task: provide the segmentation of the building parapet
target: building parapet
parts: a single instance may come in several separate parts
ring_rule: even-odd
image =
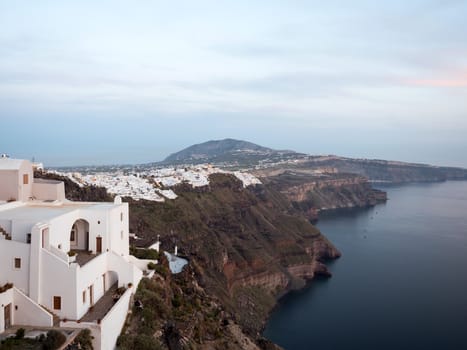
[[[42,248],[42,251],[52,257],[57,261],[59,261],[64,264],[69,265],[68,259],[68,255],[62,251],[52,246],[50,246],[49,249]],[[66,259],[65,257],[66,255]]]
[[[65,263],[67,264],[71,263],[70,259],[71,260],[69,255],[65,252],[51,245],[47,248],[44,248],[44,250],[49,252],[54,255]]]

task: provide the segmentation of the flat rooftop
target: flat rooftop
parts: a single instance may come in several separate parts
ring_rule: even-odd
[[[17,206],[10,206],[11,203],[0,203],[0,220],[32,220],[37,222],[50,220],[79,209],[87,209],[104,210],[113,208],[119,205],[111,202],[105,202],[101,203],[97,202],[71,202],[73,201],[62,202],[31,201],[32,202],[14,203]]]

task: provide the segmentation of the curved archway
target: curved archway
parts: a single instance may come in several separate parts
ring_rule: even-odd
[[[83,219],[77,219],[73,224],[70,230],[70,250],[82,250],[89,251],[89,222]]]

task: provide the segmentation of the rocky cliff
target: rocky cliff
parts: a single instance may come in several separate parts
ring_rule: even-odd
[[[358,174],[367,177],[370,181],[375,182],[404,183],[411,182],[431,182],[451,180],[467,180],[467,169],[451,167],[444,167],[393,161],[364,159],[356,159],[333,156],[328,157],[315,157],[301,163],[298,168],[307,169],[318,169],[324,167],[331,168],[340,173],[349,173]]]
[[[176,350],[205,349],[234,350],[238,349],[251,350],[272,350],[280,348],[269,341],[259,337],[253,337],[244,333],[241,326],[235,321],[235,315],[225,309],[221,301],[199,284],[196,276],[200,273],[195,263],[186,266],[182,272],[176,275],[171,275],[168,268],[166,259],[162,258],[161,264],[157,267],[154,277],[150,279],[146,278],[142,280],[134,297],[137,302],[132,308],[117,343],[117,348],[123,350],[142,350],[167,349]]]
[[[387,200],[385,192],[373,188],[368,179],[360,175],[340,173],[317,173],[300,172],[287,170],[282,172],[277,173],[273,176],[261,177],[262,181],[287,197],[295,208],[305,213],[306,217],[313,221],[317,219],[319,211],[339,208],[360,207],[365,207],[372,206]]]
[[[339,257],[340,253],[333,247],[331,243],[294,208],[283,194],[266,186],[260,186],[244,189],[240,181],[229,175],[214,174],[210,178],[210,186],[196,189],[183,185],[176,189],[179,197],[175,200],[162,203],[140,202],[130,202],[130,228],[141,238],[137,243],[146,245],[150,243],[160,234],[165,249],[171,250],[175,244],[179,245],[181,254],[186,255],[198,268],[200,285],[215,294],[221,301],[227,310],[235,314],[238,322],[248,334],[256,334],[274,303],[274,297],[279,295],[289,288],[300,286],[317,274],[329,275],[324,263],[327,259]]]

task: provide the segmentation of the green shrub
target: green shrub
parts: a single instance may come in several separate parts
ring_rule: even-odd
[[[19,328],[16,332],[15,338],[18,339],[23,339],[25,334],[25,329],[23,328]]]
[[[161,254],[154,249],[149,249],[137,248],[131,245],[130,250],[130,254],[138,258],[139,259],[144,259],[155,260],[159,259],[160,255]]]
[[[57,349],[66,341],[66,337],[62,332],[54,330],[51,330],[47,332],[47,336],[45,339],[43,343],[43,349],[46,350],[53,350]]]
[[[134,336],[130,335],[120,335],[117,341],[117,348],[120,350],[132,350],[136,349],[141,350],[157,350],[162,349],[161,345],[160,345],[159,341],[152,336],[143,334],[139,334]]]
[[[85,350],[93,350],[92,341],[93,338],[89,329],[84,329],[80,331],[80,332],[77,336],[74,341],[75,344],[80,344],[80,349]]]
[[[180,297],[181,296],[175,295],[173,299],[172,300],[172,306],[176,308],[180,307],[182,303],[182,301]]]
[[[156,273],[160,274],[162,277],[166,278],[168,276],[169,272],[167,267],[163,265],[159,264],[157,264],[155,269]]]
[[[161,349],[160,343],[153,337],[151,336],[146,335],[142,334],[144,335],[139,335],[135,338],[134,343],[134,349],[143,350],[156,350]]]
[[[157,265],[155,263],[151,262],[150,261],[147,265],[147,268],[151,270],[156,270]]]

